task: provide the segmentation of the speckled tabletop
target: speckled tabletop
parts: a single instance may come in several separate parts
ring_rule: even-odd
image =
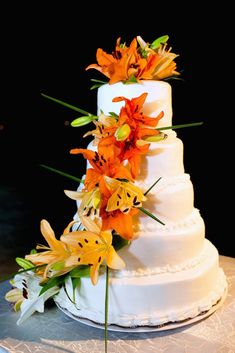
[[[108,336],[108,353],[182,353],[235,353],[235,258],[220,256],[220,263],[226,274],[229,286],[227,296],[223,304],[213,314],[202,320],[195,323],[173,329],[154,332],[121,332],[109,331]],[[44,314],[37,313],[30,317],[26,322],[19,326],[16,325],[18,314],[12,311],[10,304],[3,299],[6,292],[10,287],[9,282],[3,282],[0,286],[0,352],[21,353],[70,353],[74,352],[79,353],[104,353],[104,330],[99,328],[92,327],[79,322],[67,316],[55,306],[46,309]]]

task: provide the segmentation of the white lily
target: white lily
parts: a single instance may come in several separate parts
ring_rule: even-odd
[[[22,294],[21,299],[20,309],[21,313],[16,325],[19,325],[32,315],[35,311],[42,313],[44,312],[44,304],[47,299],[55,295],[59,291],[59,287],[55,286],[49,289],[39,296],[40,291],[42,290],[42,286],[38,283],[41,281],[41,277],[37,276],[34,272],[29,271],[29,272],[21,274],[16,274],[13,280],[13,286],[21,291]],[[20,297],[15,298],[11,294],[15,289],[9,291],[6,295],[6,300],[11,301],[9,302],[14,302],[14,298],[17,301]]]

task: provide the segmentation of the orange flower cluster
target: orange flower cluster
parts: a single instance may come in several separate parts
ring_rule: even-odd
[[[142,192],[134,183],[139,171],[141,156],[147,152],[151,144],[143,139],[149,136],[158,135],[159,131],[155,128],[163,115],[163,111],[155,118],[149,117],[143,114],[143,106],[148,93],[144,93],[139,96],[130,100],[124,97],[117,97],[112,100],[115,102],[125,101],[125,105],[121,108],[118,118],[101,115],[95,123],[96,129],[90,132],[97,141],[97,151],[79,148],[70,150],[70,154],[82,154],[84,158],[88,160],[90,167],[87,169],[83,188],[82,192],[71,192],[67,191],[66,195],[74,199],[81,199],[81,205],[78,210],[78,215],[81,222],[84,226],[89,228],[89,222],[101,221],[101,230],[113,230],[125,239],[129,240],[133,238],[133,216],[138,213],[138,207],[142,207],[142,202],[146,199]],[[86,204],[83,202],[86,198]]]
[[[159,42],[159,46],[150,45],[144,42],[141,37],[138,37],[133,39],[129,47],[125,44],[121,44],[121,38],[117,38],[115,50],[111,55],[107,53],[100,48],[97,49],[96,55],[97,63],[89,65],[85,70],[93,69],[97,70],[109,78],[109,84],[113,84],[121,81],[124,82],[137,82],[140,80],[160,80],[180,74],[176,70],[176,64],[174,60],[178,55],[171,52],[171,48],[167,49],[167,44]],[[168,37],[168,35],[161,38]]]

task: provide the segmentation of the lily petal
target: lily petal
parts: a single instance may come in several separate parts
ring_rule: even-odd
[[[41,295],[33,298],[24,300],[22,304],[21,305],[21,313],[20,317],[17,322],[17,325],[19,325],[25,321],[28,318],[36,311],[41,313],[44,312],[44,304],[47,299],[53,296],[59,291],[59,287],[52,287]]]

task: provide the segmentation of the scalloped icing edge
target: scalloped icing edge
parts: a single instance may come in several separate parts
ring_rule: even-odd
[[[140,315],[133,317],[129,317],[125,315],[113,318],[112,317],[108,320],[110,325],[117,325],[121,327],[127,327],[131,328],[145,326],[152,326],[167,325],[168,323],[179,322],[190,319],[194,318],[206,312],[218,303],[221,299],[225,300],[226,294],[227,296],[228,285],[225,274],[221,268],[220,268],[218,284],[214,290],[208,294],[208,296],[202,301],[195,303],[189,307],[183,310],[177,310],[173,312],[166,313],[165,315],[160,316],[154,312],[151,316],[146,318],[145,316]],[[53,298],[58,307],[65,309],[70,313],[78,318],[85,318],[101,325],[104,324],[97,321],[97,312],[92,312],[88,310],[81,310],[76,307],[70,300],[67,295],[65,290],[60,298],[58,300],[58,295]]]
[[[138,225],[138,230],[136,230],[136,233],[149,231],[149,232],[153,231],[156,232],[156,230],[162,234],[183,229],[192,225],[196,225],[198,221],[202,222],[203,220],[200,213],[199,209],[195,208],[193,208],[192,212],[188,217],[183,219],[182,221],[174,222],[168,222],[167,224],[163,225],[151,219],[143,225],[142,225],[140,221]]]
[[[195,267],[204,261],[208,255],[209,250],[210,252],[210,247],[209,242],[205,238],[205,243],[203,248],[201,252],[198,256],[193,258],[188,261],[187,261],[180,263],[182,264],[161,266],[153,268],[149,268],[145,270],[141,269],[133,270],[117,270],[119,271],[111,270],[110,272],[110,276],[116,278],[130,277],[147,276],[158,274],[169,273],[174,273],[183,271],[188,270]]]
[[[168,187],[169,186],[177,185],[190,181],[190,174],[186,173],[183,174],[174,176],[164,177],[162,177],[154,187],[154,193],[156,193]],[[142,190],[146,190],[146,183],[145,183],[142,181],[138,181],[138,178],[136,181],[136,185],[142,189]],[[156,179],[152,178],[148,180],[149,184],[148,187],[152,185],[156,182]]]

